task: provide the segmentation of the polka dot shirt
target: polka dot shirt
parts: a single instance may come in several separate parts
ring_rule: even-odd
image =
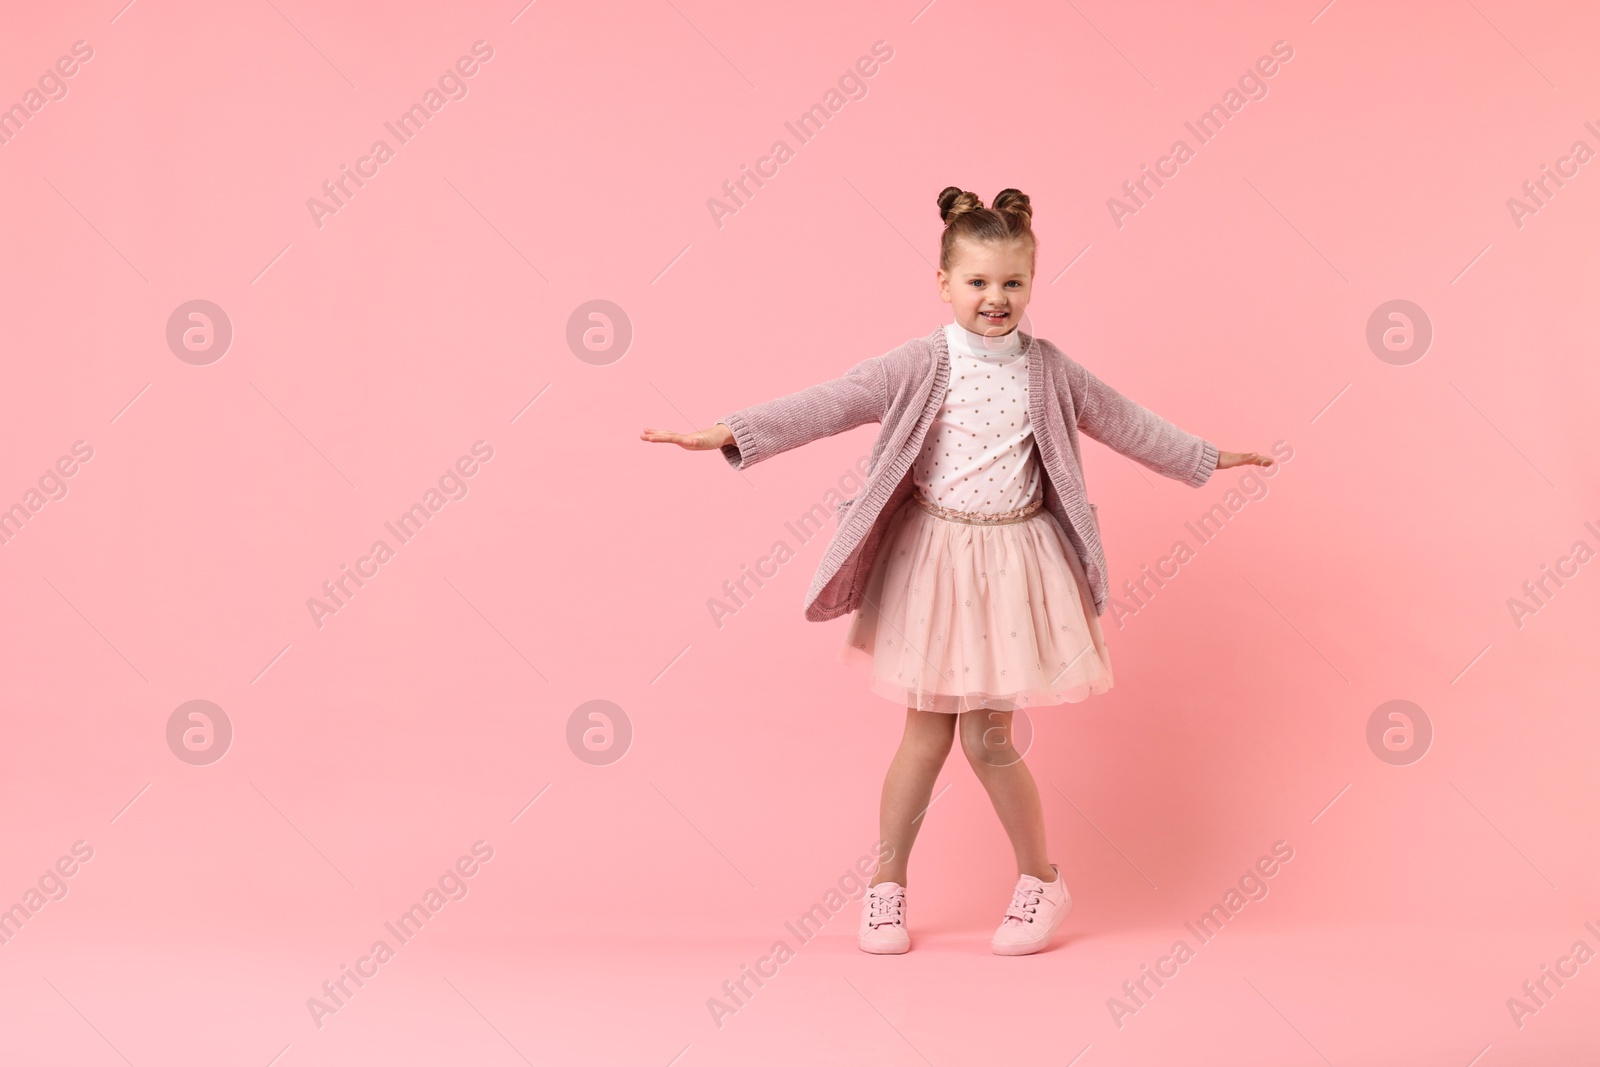
[[[1026,506],[1039,491],[1040,476],[1028,411],[1028,360],[1015,329],[1000,339],[969,332],[957,322],[945,325],[950,371],[945,398],[912,471],[916,488],[936,505],[993,515]]]

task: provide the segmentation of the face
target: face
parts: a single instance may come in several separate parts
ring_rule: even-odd
[[[937,277],[941,298],[952,305],[956,321],[967,330],[984,336],[1002,336],[1016,328],[1030,299],[1032,275],[1029,247],[1025,241],[997,242],[974,242],[962,240],[956,244],[950,271],[938,270]]]

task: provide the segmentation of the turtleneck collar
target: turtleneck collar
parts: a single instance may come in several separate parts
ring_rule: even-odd
[[[1016,357],[1021,351],[1019,332],[1016,327],[1003,336],[991,337],[969,331],[957,321],[953,321],[945,327],[947,341],[952,352],[993,363],[1005,363]]]

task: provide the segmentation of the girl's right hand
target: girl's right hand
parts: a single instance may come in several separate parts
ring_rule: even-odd
[[[692,450],[706,450],[717,449],[734,443],[734,437],[731,431],[726,425],[720,423],[709,429],[696,431],[686,434],[647,428],[641,433],[641,439],[646,441],[678,444],[684,448]]]

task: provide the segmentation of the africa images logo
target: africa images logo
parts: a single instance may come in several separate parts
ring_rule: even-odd
[[[469,91],[467,80],[477,74],[481,66],[494,58],[494,49],[486,41],[480,40],[471,45],[472,56],[462,55],[438,77],[436,86],[431,86],[423,93],[421,102],[415,102],[392,122],[385,122],[384,126],[395,139],[397,146],[404,146],[423,129],[427,122],[450,101],[464,99]],[[322,186],[323,200],[315,196],[307,198],[306,205],[317,230],[324,228],[324,217],[337,214],[366,182],[380,174],[380,167],[394,158],[397,150],[380,137],[373,142],[367,154],[357,159],[353,168],[342,163],[340,177],[325,181]]]

